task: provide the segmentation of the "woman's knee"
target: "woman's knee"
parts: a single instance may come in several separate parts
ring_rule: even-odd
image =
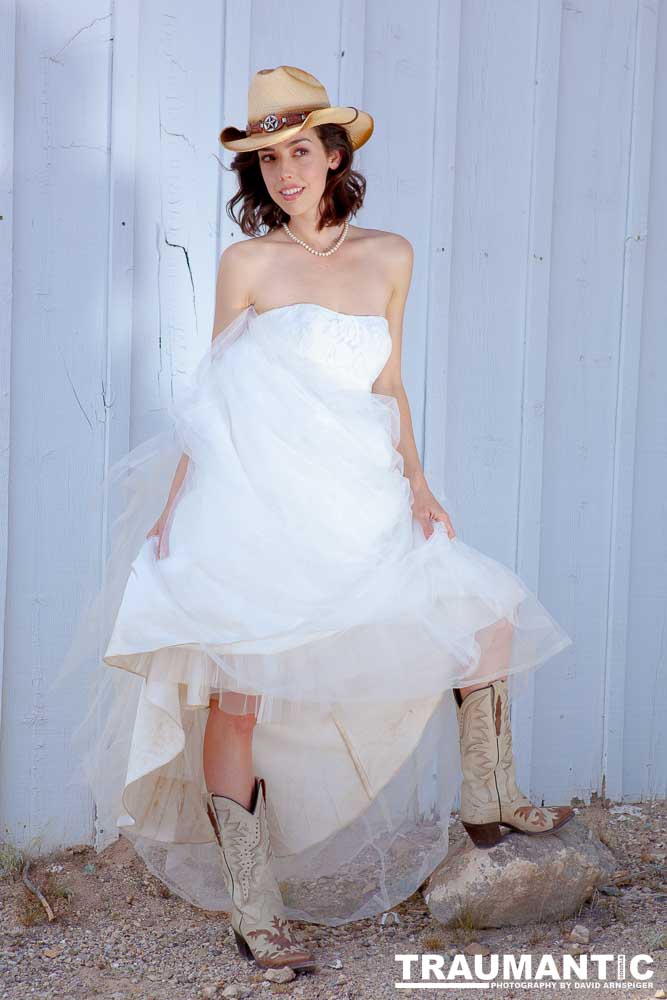
[[[257,719],[255,713],[240,713],[230,712],[220,709],[218,697],[212,697],[209,702],[209,706],[212,710],[211,715],[212,721],[216,722],[220,725],[240,733],[246,733],[252,730],[256,724]]]
[[[504,641],[511,641],[514,631],[514,625],[509,619],[504,618],[499,620],[496,626],[497,634],[500,639]]]

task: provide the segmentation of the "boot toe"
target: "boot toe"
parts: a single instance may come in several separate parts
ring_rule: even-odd
[[[302,970],[314,968],[318,965],[315,958],[306,951],[298,950],[280,957],[265,959],[258,957],[254,960],[263,968],[274,969],[290,968],[294,970]]]
[[[574,817],[575,814],[573,809],[568,806],[560,806],[558,807],[551,807],[549,810],[553,817],[553,825],[552,829],[556,829],[562,827],[567,822]]]

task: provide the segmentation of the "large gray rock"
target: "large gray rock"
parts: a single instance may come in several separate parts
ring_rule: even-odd
[[[422,892],[430,911],[439,922],[447,924],[461,920],[480,928],[518,925],[569,916],[590,898],[596,886],[605,882],[617,866],[613,855],[577,816],[556,833],[534,836],[512,832],[497,846],[485,850],[476,848],[469,839],[449,853],[423,886]]]

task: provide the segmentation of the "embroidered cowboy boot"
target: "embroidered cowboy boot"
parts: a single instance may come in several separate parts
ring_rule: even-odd
[[[507,680],[495,680],[485,687],[471,692],[462,700],[459,689],[454,689],[457,707],[463,780],[461,788],[461,821],[476,847],[488,848],[497,844],[512,830],[530,834],[547,834],[559,829],[575,815],[570,806],[550,807],[537,807],[522,793],[516,784],[511,731]],[[510,831],[501,832],[500,826],[508,827]]]
[[[254,960],[261,968],[274,969],[288,966],[293,969],[311,968],[317,963],[292,937],[279,887],[270,865],[273,856],[266,814],[265,779],[256,777],[251,812],[233,799],[207,792],[207,811],[221,852],[223,873],[227,890],[233,903],[231,922],[239,952],[247,960]]]

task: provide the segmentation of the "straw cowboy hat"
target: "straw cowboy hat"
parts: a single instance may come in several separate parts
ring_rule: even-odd
[[[236,151],[251,150],[281,142],[319,124],[332,123],[344,126],[349,133],[354,149],[358,148],[370,138],[375,124],[371,115],[354,107],[331,106],[326,89],[315,77],[306,71],[293,66],[282,65],[275,68],[259,70],[251,80],[248,95],[248,115],[246,129],[227,126],[220,132],[220,141],[225,148]]]

